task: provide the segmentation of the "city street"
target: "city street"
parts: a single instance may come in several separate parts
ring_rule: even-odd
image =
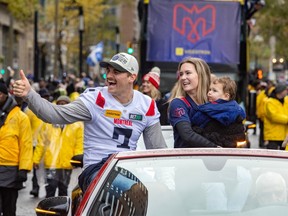
[[[93,215],[101,211],[107,214],[122,213],[138,204],[146,207],[149,192],[149,208],[142,210],[147,212],[155,204],[155,210],[164,210],[174,216],[174,211],[167,211],[169,207],[181,216],[185,205],[189,215],[208,214],[203,210],[217,210],[216,214],[239,209],[253,210],[246,215],[269,215],[277,212],[278,216],[285,216],[288,211],[288,168],[280,158],[288,157],[285,152],[260,150],[268,146],[259,145],[259,128],[243,133],[241,121],[245,118],[247,128],[264,116],[271,120],[266,128],[271,129],[271,137],[265,132],[266,144],[273,145],[272,140],[282,139],[286,134],[277,134],[281,127],[274,119],[280,114],[286,115],[288,91],[288,54],[287,50],[288,0],[201,0],[187,1],[183,0],[151,1],[147,0],[101,1],[70,0],[64,1],[32,0],[0,0],[0,137],[1,187],[15,187],[9,172],[16,166],[17,182],[26,179],[25,171],[30,168],[27,161],[32,160],[32,132],[34,151],[36,142],[45,144],[46,166],[64,168],[74,154],[78,154],[82,146],[97,162],[108,153],[122,151],[164,147],[160,129],[168,147],[204,147],[200,149],[172,151],[175,161],[165,149],[154,154],[162,157],[167,152],[172,165],[165,161],[161,172],[161,164],[145,168],[137,163],[136,169],[143,170],[144,178],[138,172],[134,174],[129,165],[111,171],[116,175],[101,181],[112,187],[98,186],[96,192],[102,196],[94,198],[101,208],[92,203]],[[31,196],[33,171],[27,174],[27,180],[18,194],[16,216],[36,216],[35,207],[46,197],[44,163],[37,161],[37,150],[34,160],[41,165],[37,173],[39,187],[39,197]],[[264,208],[260,211],[249,201],[255,199],[255,204],[261,208],[265,192],[278,193],[269,187],[261,188],[271,181],[264,178],[271,170],[272,178],[275,174],[283,185],[282,196],[287,206],[283,214],[271,208],[271,212]],[[1,189],[0,216],[4,208],[15,210],[15,202],[8,202],[10,194]],[[82,173],[82,168],[74,168],[68,190],[68,197],[78,183],[78,176]],[[88,124],[84,128],[85,145],[82,142],[82,125],[65,125],[80,120]],[[208,111],[211,118],[230,124],[223,129],[204,115]],[[204,103],[209,89],[217,92],[209,97],[208,107],[196,108]],[[197,154],[211,157],[199,160],[204,170],[192,159]],[[218,115],[210,106],[218,99],[225,99],[219,104]],[[154,155],[146,151],[134,157],[154,159]],[[235,145],[250,148],[243,150],[220,148]],[[242,110],[232,104],[227,111],[225,101],[241,104]],[[179,158],[182,154],[193,162],[181,164]],[[162,128],[152,125],[160,114]],[[231,152],[234,171],[230,168],[227,158]],[[191,206],[190,197],[195,198],[195,213]],[[189,126],[199,126],[196,136]],[[50,171],[47,178],[54,179],[56,172]],[[39,122],[32,112],[50,125]],[[252,156],[257,157],[256,165],[251,164]],[[165,201],[162,208],[159,203],[169,197],[171,202]],[[169,205],[179,200],[179,208]],[[169,194],[181,195],[184,190],[183,197],[175,198]],[[211,139],[202,141],[198,135]],[[208,206],[202,210],[197,203]],[[170,216],[154,212],[149,214]],[[272,166],[269,157],[276,161]],[[58,106],[72,102],[67,107]],[[182,96],[182,100],[171,100]],[[169,121],[177,130],[173,131]],[[208,121],[210,129],[205,131]],[[162,197],[151,196],[151,192]],[[188,117],[191,125],[186,126]],[[243,157],[235,162],[236,156]],[[178,169],[185,175],[179,176]],[[200,115],[194,119],[194,112]],[[208,146],[216,148],[204,150]],[[226,166],[229,173],[225,177]],[[280,101],[283,106],[275,105]],[[211,79],[215,75],[219,80]],[[185,177],[191,173],[191,179]],[[17,173],[18,168],[24,172]],[[269,205],[277,203],[272,200]],[[124,175],[127,182],[122,181]],[[27,102],[30,109],[26,110]],[[26,118],[21,110],[26,112]],[[258,163],[264,157],[265,161]],[[145,177],[150,181],[144,182]],[[167,194],[163,192],[167,188]]]
[[[31,171],[28,175],[28,179],[26,183],[26,188],[23,189],[19,191],[19,196],[17,204],[17,216],[36,216],[34,208],[36,207],[38,202],[45,198],[45,187],[43,175],[41,172],[38,172],[39,177],[40,189],[39,197],[35,198],[29,194],[30,191],[32,187],[32,183],[31,179],[32,177],[32,173]],[[78,176],[82,170],[79,168],[73,170],[72,176],[69,189],[70,194],[73,188],[77,183],[78,179]],[[249,130],[249,139],[251,143],[251,148],[258,148],[258,129],[256,135],[253,135],[253,130]]]
[[[17,203],[17,216],[36,216],[35,210],[34,210],[38,203],[40,201],[45,198],[45,185],[43,176],[43,172],[39,171],[38,174],[38,179],[40,187],[39,196],[38,198],[35,198],[31,195],[29,193],[32,188],[32,183],[31,179],[32,177],[32,173],[31,171],[28,175],[28,179],[26,182],[26,188],[23,189],[19,191],[19,195]],[[74,169],[71,177],[71,181],[69,187],[69,193],[70,195],[73,188],[77,183],[78,181],[78,176],[82,170],[79,168],[75,169]]]

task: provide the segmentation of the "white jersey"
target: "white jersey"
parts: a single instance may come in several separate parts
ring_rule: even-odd
[[[92,164],[98,163],[104,158],[113,153],[124,151],[136,150],[136,144],[144,129],[159,122],[159,118],[160,114],[154,100],[138,91],[134,90],[133,100],[129,105],[125,106],[119,102],[109,93],[107,87],[99,87],[95,88],[90,88],[80,95],[80,99],[86,106],[90,112],[93,120],[85,122],[84,139],[84,168]]]

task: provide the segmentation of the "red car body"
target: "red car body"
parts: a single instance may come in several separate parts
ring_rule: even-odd
[[[101,192],[110,199],[106,198],[106,204],[109,204],[109,211],[114,211],[114,213],[120,209],[115,210],[116,202],[110,200],[112,191],[104,188],[109,184],[112,187],[114,181],[110,181],[112,170],[119,166],[116,170],[125,175],[132,175],[131,179],[138,185],[138,192],[137,196],[127,198],[130,211],[143,215],[164,215],[163,210],[166,208],[170,211],[176,208],[180,215],[196,215],[201,214],[209,215],[219,214],[222,210],[224,215],[243,215],[268,215],[272,210],[279,215],[283,215],[287,214],[288,208],[288,202],[286,197],[281,206],[275,205],[266,207],[250,204],[248,200],[251,198],[253,204],[256,187],[255,185],[261,175],[267,173],[276,173],[275,176],[284,175],[285,186],[288,182],[288,153],[284,151],[257,149],[227,149],[217,148],[213,149],[207,148],[188,148],[186,149],[165,149],[127,152],[123,152],[112,155],[102,168],[85,193],[75,215],[79,216],[92,215],[102,215],[94,212],[99,212],[98,206],[102,206],[97,202],[101,199],[105,201],[105,197],[100,195]],[[186,191],[198,184],[204,186],[208,195],[207,189],[212,187],[214,196],[222,194],[222,188],[226,185],[225,180],[233,184],[232,189],[237,191],[229,194],[227,187],[226,191],[229,195],[216,205],[215,201],[211,202],[206,198],[205,203],[200,203],[205,205],[205,211],[198,206],[194,208],[189,205],[188,210],[184,204],[182,208],[177,209],[174,198],[175,192],[184,196],[185,192],[176,190],[179,185],[184,185]],[[150,183],[155,183],[155,181],[146,181],[146,177],[150,177],[151,172],[150,167],[156,173],[163,164],[169,166],[175,166],[173,177],[164,178],[176,181],[179,175],[181,184],[176,184],[167,183],[169,194],[172,190],[174,195],[165,197],[161,185],[154,190],[160,190],[153,199],[159,200],[158,209],[153,207],[154,200],[151,204],[149,200],[155,195],[156,191],[151,190]],[[197,171],[189,175],[189,169],[185,170],[186,163]],[[121,194],[114,199],[118,200],[126,196],[125,193],[117,192]],[[172,169],[165,168],[160,173],[171,173]],[[145,178],[140,175],[147,164],[148,169],[145,170]],[[194,193],[193,200],[199,196],[199,203],[201,194]],[[188,173],[181,176],[179,168]],[[240,193],[230,200],[232,193]],[[186,178],[191,182],[195,181],[195,185],[187,183]],[[165,200],[166,204],[161,205],[161,199]],[[103,216],[107,209],[103,208]],[[168,197],[172,199],[171,204],[168,200]],[[239,188],[246,184],[243,190]],[[245,192],[247,188],[247,193],[244,197]],[[198,169],[197,164],[201,164]],[[188,201],[192,203],[192,198]],[[170,215],[167,211],[165,215]],[[233,205],[228,202],[234,202]],[[176,214],[171,212],[171,215]],[[237,183],[236,187],[233,185]],[[183,203],[181,200],[181,207]]]

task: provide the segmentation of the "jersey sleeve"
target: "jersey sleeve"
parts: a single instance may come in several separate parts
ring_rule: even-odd
[[[151,126],[155,124],[160,121],[160,114],[155,101],[153,100],[152,99],[148,110],[146,114],[147,120],[147,127]]]
[[[185,102],[179,98],[176,98],[172,100],[170,104],[169,115],[170,123],[174,128],[176,124],[183,121],[190,122],[191,122],[189,116],[189,108],[187,104],[185,104]]]

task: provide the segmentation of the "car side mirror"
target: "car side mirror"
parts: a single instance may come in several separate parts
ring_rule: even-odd
[[[61,196],[57,197],[54,197],[46,198],[38,203],[37,207],[35,209],[36,215],[39,216],[48,216],[52,215],[63,216],[67,216],[69,212],[70,208],[71,199],[67,196]]]
[[[81,167],[82,169],[83,165],[83,154],[79,154],[81,155],[76,155],[71,158],[70,160],[70,164],[74,167]]]

